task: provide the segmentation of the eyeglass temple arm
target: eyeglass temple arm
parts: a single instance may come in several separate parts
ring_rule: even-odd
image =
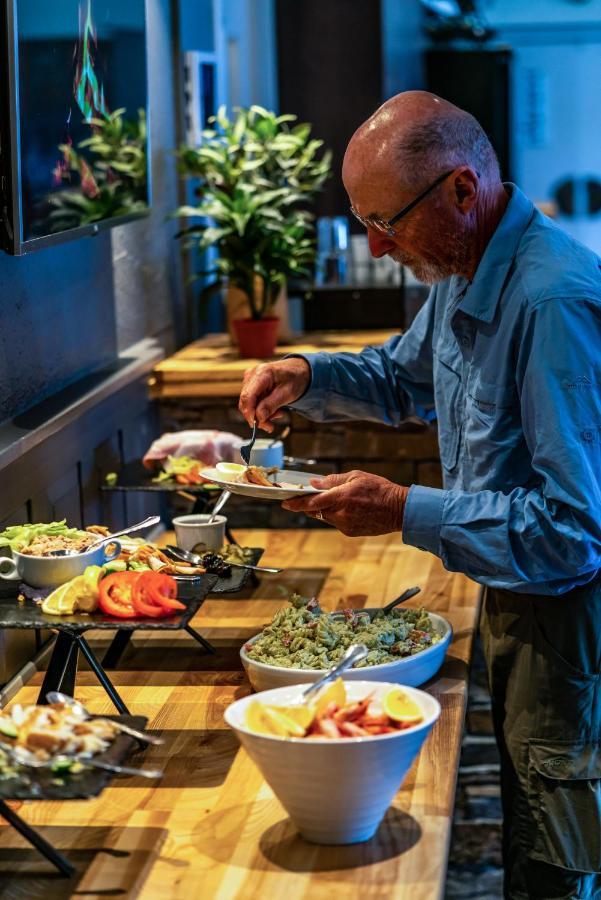
[[[432,191],[450,175],[456,170],[452,169],[444,173],[438,178],[413,200],[391,219],[389,220],[388,225],[390,226],[394,225],[397,221],[408,213],[428,195]]]

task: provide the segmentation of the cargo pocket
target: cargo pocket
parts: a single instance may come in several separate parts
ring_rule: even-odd
[[[551,742],[532,740],[529,745],[528,791],[531,811],[536,827],[529,855],[534,859],[577,872],[597,874],[601,872],[601,744],[582,742]]]

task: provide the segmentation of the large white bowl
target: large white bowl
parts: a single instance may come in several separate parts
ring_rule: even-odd
[[[257,735],[246,728],[245,717],[247,706],[258,698],[251,695],[235,702],[225,710],[225,720],[236,732],[240,741],[304,838],[318,844],[342,844],[366,841],[373,836],[440,712],[440,706],[436,699],[422,691],[406,687],[407,694],[422,706],[425,721],[409,729],[378,736],[335,740],[283,738]],[[262,702],[283,706],[300,702],[304,684],[263,692],[258,697]],[[374,691],[384,691],[395,685],[371,681],[357,681],[346,684],[349,700],[359,700]]]
[[[415,654],[392,662],[347,670],[342,677],[347,681],[370,679],[377,681],[384,681],[416,687],[426,682],[437,673],[443,662],[452,637],[452,626],[446,619],[435,613],[429,613],[434,626],[441,636],[441,641]],[[326,670],[321,669],[289,668],[271,665],[254,660],[246,653],[246,648],[260,638],[260,633],[247,641],[241,649],[240,654],[243,665],[252,686],[256,691],[268,690],[290,685],[313,682],[323,675]]]

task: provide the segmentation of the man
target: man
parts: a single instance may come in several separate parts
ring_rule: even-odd
[[[333,475],[315,483],[326,492],[283,504],[319,518],[352,536],[402,531],[405,542],[437,554],[449,570],[460,571],[487,586],[483,626],[496,734],[501,755],[506,896],[512,898],[601,898],[601,260],[542,216],[514,184],[501,184],[496,157],[482,129],[469,114],[426,92],[408,92],[388,100],[355,134],[347,147],[342,174],[354,213],[367,228],[372,256],[390,255],[433,289],[408,332],[358,355],[319,353],[259,366],[245,377],[239,406],[246,419],[269,431],[281,407],[290,406],[315,420],[368,419],[397,425],[410,414],[435,407],[445,488],[404,487],[362,471]]]

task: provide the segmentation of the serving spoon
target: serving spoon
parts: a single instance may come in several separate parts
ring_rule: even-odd
[[[53,557],[60,557],[80,555],[80,553],[87,553],[99,546],[110,542],[117,537],[150,527],[160,522],[160,516],[156,515],[145,518],[140,522],[116,532],[110,534],[105,536],[101,536],[91,544],[80,551],[64,549],[50,551],[47,555]]]
[[[105,717],[92,714],[78,701],[69,696],[57,691],[51,691],[46,694],[47,700],[51,703],[61,703],[68,707],[75,713],[87,720],[96,719],[101,719]],[[116,720],[110,719],[111,722],[123,733],[149,744],[159,745],[164,743],[163,739],[154,735],[137,730]]]
[[[348,647],[343,657],[320,678],[302,692],[302,699],[304,703],[327,684],[336,679],[340,674],[353,666],[367,656],[369,652],[368,647],[364,644],[353,644]]]
[[[379,615],[385,616],[397,606],[410,599],[421,591],[420,587],[416,586],[406,590],[398,597],[391,601],[383,607],[375,610],[371,610],[359,609],[354,611],[359,615],[368,615],[371,621]],[[336,610],[329,615],[332,616],[343,616],[343,610]]]
[[[198,567],[203,567],[202,556],[180,548],[173,545],[168,545],[161,549],[169,556],[176,559],[182,560]],[[258,566],[250,564],[235,563],[228,560],[224,560],[225,565],[271,574],[278,574],[282,572],[282,568]]]

